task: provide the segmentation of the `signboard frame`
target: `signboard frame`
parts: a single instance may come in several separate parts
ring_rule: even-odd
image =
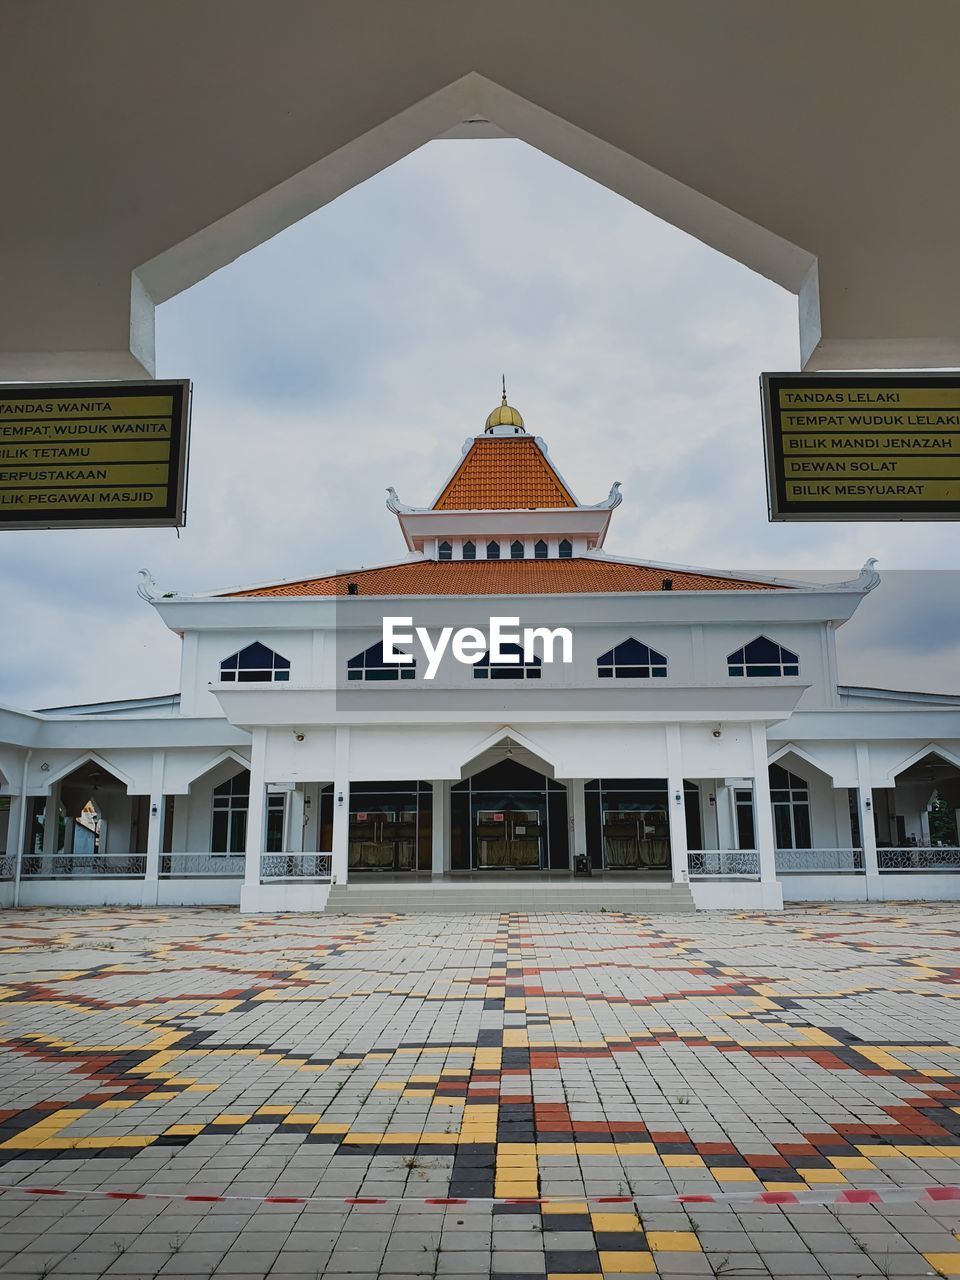
[[[190,379],[93,381],[92,382],[46,383],[0,383],[0,403],[12,400],[42,399],[77,400],[105,399],[119,395],[159,396],[168,393],[172,398],[170,453],[167,463],[166,500],[163,507],[118,507],[112,512],[99,509],[83,516],[65,511],[63,519],[52,517],[49,510],[25,518],[22,513],[6,512],[0,507],[0,530],[140,528],[151,527],[183,527],[186,522],[189,447],[192,401],[192,384]],[[96,421],[97,413],[91,413],[90,418]],[[0,426],[5,421],[0,414]]]
[[[760,380],[763,415],[765,462],[769,521],[872,522],[941,521],[960,520],[960,500],[930,500],[905,498],[895,501],[857,499],[845,501],[841,498],[814,502],[788,497],[779,392],[784,389],[828,390],[852,387],[878,391],[898,389],[955,390],[958,413],[960,409],[960,373],[936,372],[886,372],[762,373]],[[960,455],[960,428],[936,427],[937,434],[955,434]],[[883,406],[864,404],[863,411],[882,410]],[[904,433],[918,428],[905,426]],[[825,429],[810,427],[811,432]],[[960,480],[958,476],[957,485],[960,495]]]

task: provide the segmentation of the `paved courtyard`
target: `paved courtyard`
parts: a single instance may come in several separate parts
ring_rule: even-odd
[[[773,915],[718,913],[693,916],[557,915],[241,918],[234,910],[0,912],[0,1185],[81,1191],[60,1197],[6,1189],[0,1196],[0,1273],[3,1277],[98,1276],[335,1277],[618,1277],[630,1275],[756,1277],[960,1276],[960,1202],[929,1199],[919,1188],[960,1183],[960,906],[800,909]],[[850,1189],[874,1189],[878,1203],[836,1203]],[[108,1199],[103,1193],[164,1192],[172,1198]],[[785,1204],[756,1204],[763,1190],[789,1193]],[[719,1196],[714,1203],[670,1201],[677,1193]],[[507,1203],[530,1197],[559,1198],[555,1203]]]

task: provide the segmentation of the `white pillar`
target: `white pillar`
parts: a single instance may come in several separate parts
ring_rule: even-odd
[[[433,878],[442,877],[449,868],[450,855],[449,850],[450,841],[449,824],[449,783],[444,780],[434,780],[432,785],[431,873]]]
[[[575,866],[577,856],[587,856],[585,805],[585,779],[572,779],[567,782],[568,813],[570,836],[569,842],[571,871]]]
[[[143,901],[143,905],[156,905],[159,897],[159,860],[162,838],[164,818],[163,776],[164,770],[164,754],[161,750],[154,752],[149,802]]]
[[[287,808],[286,812],[287,830],[285,845],[285,851],[299,853],[303,852],[304,828],[305,793],[301,785],[287,796]]]
[[[350,791],[349,768],[349,728],[339,726],[335,731],[335,763],[333,788],[332,861],[333,882],[338,885],[346,885],[348,881],[349,856],[348,852]]]
[[[857,790],[858,812],[865,878],[865,895],[867,900],[882,900],[882,886],[878,863],[871,770],[868,743],[858,743],[856,747],[857,771]]]
[[[42,851],[43,855],[55,854],[58,849],[59,821],[59,783],[54,783],[51,787],[45,801],[42,843]]]
[[[261,858],[264,851],[264,843],[266,808],[265,799],[266,777],[266,746],[267,730],[255,729],[252,734],[250,772],[249,804],[247,820],[244,887],[249,890],[259,890],[261,870]]]
[[[776,882],[775,840],[769,779],[766,735],[764,725],[754,724],[751,728],[754,770],[753,798],[754,818],[757,849],[759,857],[761,882]]]
[[[679,724],[668,724],[666,728],[666,739],[668,806],[672,878],[673,882],[684,883],[688,880],[688,841],[685,806],[681,732]]]

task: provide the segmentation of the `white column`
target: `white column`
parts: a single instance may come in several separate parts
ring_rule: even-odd
[[[349,860],[348,853],[350,788],[349,771],[349,728],[339,726],[335,731],[335,764],[332,836],[332,870],[334,884],[347,885]]]
[[[869,747],[865,742],[856,745],[858,811],[865,877],[865,895],[867,900],[882,900],[882,884],[879,872]]]
[[[45,801],[43,834],[42,839],[42,854],[56,854],[58,847],[59,821],[59,783],[54,783],[51,787]]]
[[[666,728],[668,807],[672,876],[673,882],[682,883],[688,881],[688,852],[681,737],[680,725],[670,723]]]
[[[434,780],[432,786],[431,874],[433,878],[442,877],[448,869],[450,857],[449,852],[450,837],[449,832],[449,783],[444,780]]]
[[[302,786],[298,786],[287,798],[287,807],[286,811],[287,831],[285,845],[285,851],[299,853],[303,852],[304,829],[304,807],[305,795]]]
[[[775,839],[769,781],[768,753],[765,728],[762,724],[753,724],[751,728],[754,771],[753,796],[754,818],[757,848],[759,858],[761,882],[776,882]]]
[[[159,894],[159,860],[162,838],[164,814],[163,778],[165,758],[162,751],[154,752],[149,803],[143,900],[144,905],[156,905]]]
[[[585,808],[585,779],[572,779],[567,781],[568,816],[570,833],[569,843],[571,870],[575,868],[577,856],[587,856]]]
[[[265,772],[267,731],[263,729],[254,729],[252,735],[250,769],[249,805],[247,821],[244,886],[259,889],[261,870],[261,858],[264,848],[266,807],[265,800],[266,776]]]

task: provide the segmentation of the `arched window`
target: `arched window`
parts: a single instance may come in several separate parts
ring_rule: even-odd
[[[212,797],[212,817],[211,852],[217,854],[241,854],[245,852],[249,800],[250,772],[244,769],[213,789]],[[266,827],[266,852],[281,852],[283,847],[284,794],[267,796]]]
[[[559,558],[572,558],[573,550],[571,541],[565,538],[560,540],[558,548],[558,552]]]
[[[783,646],[764,636],[759,636],[741,648],[728,655],[728,674],[735,677],[772,678],[799,675],[799,660],[797,655]]]
[[[510,558],[513,560],[520,560],[524,559],[524,546],[523,542],[519,540],[516,540],[511,543],[510,552]]]
[[[807,849],[812,848],[809,791],[808,785],[805,780],[774,763],[769,768],[769,778],[775,833],[775,841],[777,849]]]
[[[225,682],[256,682],[289,681],[291,664],[288,660],[259,642],[255,642],[220,662],[220,681]]]
[[[534,655],[529,663],[524,663],[522,646],[514,644],[501,644],[500,649],[503,654],[515,654],[517,659],[514,663],[492,662],[489,651],[474,665],[474,678],[481,679],[511,680],[540,679],[542,672],[542,659]]]
[[[498,541],[491,541],[487,543],[486,550],[486,556],[488,560],[500,560],[501,549]]]
[[[411,680],[415,678],[416,670],[415,662],[403,664],[384,661],[382,642],[378,642],[347,661],[347,681],[382,681]]]
[[[602,678],[654,678],[667,676],[667,660],[664,655],[631,637],[600,656],[597,660],[598,676]]]
[[[452,560],[452,544],[448,541],[440,541],[438,548],[438,560]]]
[[[462,548],[462,559],[471,561],[476,559],[476,546],[474,542],[468,540],[463,543]]]
[[[548,555],[548,546],[545,540],[540,539],[535,543],[534,552],[534,557],[537,559],[546,559]]]

